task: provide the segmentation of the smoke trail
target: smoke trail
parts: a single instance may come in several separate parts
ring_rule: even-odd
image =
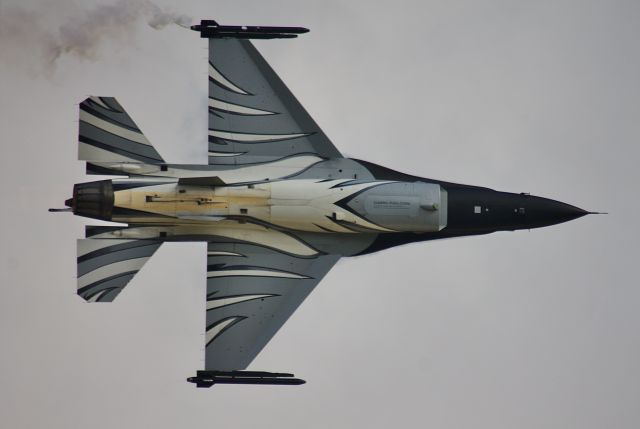
[[[188,27],[192,20],[188,16],[164,10],[149,0],[119,0],[115,3],[98,5],[79,16],[69,18],[60,25],[52,27],[50,22],[52,14],[40,7],[36,10],[29,10],[17,5],[4,5],[0,2],[0,53],[4,59],[14,59],[18,62],[26,56],[38,55],[42,66],[54,67],[62,56],[71,55],[84,60],[97,60],[100,47],[107,41],[125,42],[133,36],[139,23],[144,22],[152,28],[159,30],[171,24]]]

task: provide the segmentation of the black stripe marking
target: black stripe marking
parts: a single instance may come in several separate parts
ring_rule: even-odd
[[[126,114],[126,113],[123,108],[117,101],[114,97],[98,97],[101,101],[107,105],[110,110],[121,113]]]
[[[118,293],[123,289],[119,287],[111,287],[109,288],[101,289],[94,292],[95,293],[88,294],[85,296],[81,296],[87,301],[99,294],[103,295],[97,299],[96,302],[103,302],[102,298],[106,296],[109,293],[106,291],[111,291],[116,289],[120,289]]]
[[[246,316],[231,316],[220,320],[206,327],[206,332],[218,325],[230,319],[237,319],[229,324],[224,328],[206,344],[207,348],[212,342],[226,331],[237,323],[247,318]]]
[[[212,299],[207,299],[207,302],[216,301],[227,299],[236,298],[245,296],[258,295],[269,295],[267,296],[256,297],[238,302],[231,303],[218,306],[214,308],[208,309],[207,308],[207,312],[212,311],[232,305],[241,304],[246,302],[250,302],[259,299],[263,300],[269,298],[280,296],[282,296],[278,294],[253,293],[251,294],[246,294],[234,295],[219,297]]]
[[[382,185],[389,184],[387,181],[382,183],[378,183],[366,188],[360,190],[334,203],[336,206],[340,207],[356,216],[356,217],[361,218],[372,224],[377,226],[383,229],[387,230],[390,228],[383,227],[373,222],[368,219],[363,215],[357,212],[352,208],[348,204],[350,201],[359,195],[367,191]],[[377,231],[373,229],[361,225],[357,225],[357,227],[362,228],[366,231],[386,232],[384,231]],[[343,226],[343,222],[333,221]],[[385,231],[388,232],[394,232],[392,231]]]
[[[284,137],[280,138],[269,138],[269,136],[274,134],[264,134],[268,138],[260,140],[247,141],[232,139],[226,139],[218,137],[220,139],[231,142],[245,144],[261,144],[278,142],[283,141],[299,139],[304,138],[311,136],[315,134],[315,132],[304,132],[300,133],[288,133],[291,134],[303,134],[299,136]],[[221,130],[213,129],[209,129],[209,131],[214,131],[224,133],[238,134],[251,135],[263,135],[260,133],[254,133],[235,131]]]
[[[297,273],[280,269],[268,267],[255,266],[245,265],[231,265],[227,266],[226,264],[214,264],[207,267],[207,271],[221,272],[228,271],[239,270],[244,271],[255,270],[259,270],[271,272],[278,274],[278,273],[289,274],[301,277],[293,280],[313,279],[312,277]],[[271,276],[252,275],[249,277],[267,277],[271,278]],[[231,275],[225,277],[245,276],[239,275]]]
[[[104,103],[105,103],[105,106],[99,104],[90,98],[86,98],[85,103],[88,103],[89,107],[93,108],[104,109],[111,111],[115,113],[124,113],[123,111],[117,110],[109,106],[102,97],[96,97],[99,99]]]
[[[215,112],[213,108],[209,107],[209,114],[217,117],[223,120],[225,119],[224,117]]]
[[[209,135],[208,138],[208,142],[210,143],[222,145],[227,145],[230,143],[225,140],[214,136]]]
[[[152,164],[164,164],[164,160],[157,158],[153,158],[145,156],[109,145],[92,139],[82,135],[79,136],[79,141],[86,144],[111,152],[118,154],[147,163]]]
[[[92,124],[88,122],[83,120],[79,120],[80,123],[84,125],[108,134],[115,137],[115,138],[123,140],[128,143],[142,146],[145,148],[155,150],[150,144],[146,144],[142,143],[132,140],[126,138],[120,135],[112,133],[108,130]],[[140,135],[144,137],[141,133]]]
[[[81,120],[79,123],[79,140],[85,138],[100,142],[116,149],[130,151],[141,156],[157,158],[161,160],[163,159],[153,146],[128,139],[112,133],[104,129]]]
[[[344,224],[338,221],[330,216],[326,216],[326,218],[336,224],[353,232],[361,232],[361,231],[353,229],[350,225],[352,225],[348,223],[344,223]]]
[[[125,217],[129,216],[136,217],[151,217],[168,218],[172,218],[172,216],[165,215],[157,213],[140,210],[124,208],[116,206],[114,206],[112,210],[112,218],[115,218],[117,216],[121,216]]]
[[[141,130],[136,126],[132,126],[122,122],[117,119],[104,114],[97,110],[96,110],[91,106],[87,104],[81,104],[80,109],[88,113],[106,121],[114,125],[142,134]],[[118,114],[125,115],[131,123],[135,125],[135,124],[128,115],[124,112]]]
[[[218,111],[230,114],[241,116],[270,116],[279,115],[280,113],[262,109],[257,107],[247,106],[242,105],[218,99],[213,97],[209,97],[209,100],[219,101],[219,102],[243,108],[252,109],[260,111],[260,113],[255,113],[251,114],[238,112],[230,110],[225,109],[220,107],[215,107],[209,106],[209,111]]]
[[[324,231],[331,233],[335,233],[339,231],[337,231],[331,230],[315,223],[313,223],[313,225]]]
[[[242,91],[247,94],[243,94],[238,92],[220,83],[214,79],[209,75],[209,80],[215,85],[221,88],[239,95],[248,95],[252,96],[253,94],[243,88],[239,85],[238,85],[222,73],[215,67],[211,61],[209,61],[209,65],[225,79],[231,83]]]
[[[154,186],[167,184],[171,184],[174,182],[168,182],[164,181],[162,182],[155,182],[133,183],[112,183],[113,188],[114,192],[119,191],[144,187],[150,186]]]
[[[121,243],[101,248],[78,257],[77,262],[78,264],[92,259],[101,256],[111,253],[117,252],[134,248],[150,246],[158,246],[163,243],[155,241],[149,240],[134,240],[133,242]],[[116,242],[119,240],[115,239],[112,241]]]
[[[110,175],[121,176],[126,175],[130,176],[134,174],[130,173],[127,173],[117,170],[97,165],[97,164],[87,161],[86,164],[86,174],[99,175]]]
[[[132,276],[125,282],[125,286],[131,279],[139,270],[129,271],[113,275],[103,279],[97,281],[88,285],[78,289],[77,292],[78,294],[82,295],[86,292],[96,287],[97,287],[106,282],[127,276]]]

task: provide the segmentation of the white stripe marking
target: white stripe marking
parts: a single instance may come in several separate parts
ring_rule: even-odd
[[[99,239],[77,239],[77,256],[80,257],[84,255],[100,249],[130,242],[135,240]]]
[[[121,261],[106,265],[98,268],[85,274],[78,278],[78,289],[104,279],[111,276],[131,271],[139,271],[149,258],[150,257],[142,257],[133,259]]]
[[[221,74],[209,63],[209,76],[214,80],[223,86],[234,92],[244,95],[249,95],[248,93],[232,83],[228,80]]]
[[[216,337],[220,334],[222,330],[223,330],[232,323],[241,318],[239,317],[235,317],[223,321],[217,324],[211,328],[206,332],[206,343],[207,345]]]
[[[250,295],[231,297],[228,298],[222,297],[210,300],[207,301],[207,311],[212,309],[224,306],[252,300],[256,299],[277,296],[270,294],[258,294],[256,295]]]
[[[209,151],[208,154],[208,156],[222,157],[230,157],[243,155],[246,152],[233,153],[235,152],[223,152]]]
[[[206,274],[208,278],[225,277],[237,276],[258,277],[290,278],[291,279],[309,279],[309,277],[293,273],[286,272],[280,271],[262,270],[246,269],[239,269],[237,270],[228,270],[210,271]]]
[[[244,257],[244,255],[238,253],[222,251],[208,251],[207,254],[209,256],[235,256]]]
[[[248,107],[227,102],[213,98],[209,98],[209,106],[213,108],[225,111],[239,114],[250,115],[272,115],[276,112],[267,111],[259,109],[253,108]]]
[[[88,299],[85,301],[90,302],[97,302],[99,299],[100,298],[108,292],[112,290],[113,289],[106,289],[96,293]]]
[[[278,140],[291,139],[310,135],[307,133],[279,134],[252,134],[238,133],[216,130],[209,130],[209,136],[211,136],[228,140],[240,142],[266,142]]]
[[[78,159],[80,160],[96,162],[113,163],[130,162],[140,164],[142,161],[129,157],[104,149],[89,145],[83,142],[79,142],[78,149]],[[126,175],[128,173],[123,172],[122,175]]]
[[[95,103],[99,105],[108,110],[113,111],[113,109],[107,106],[99,97],[95,96],[90,96],[89,98]]]
[[[143,134],[116,125],[95,116],[83,110],[80,110],[80,120],[122,138],[146,145],[151,146],[151,144]]]

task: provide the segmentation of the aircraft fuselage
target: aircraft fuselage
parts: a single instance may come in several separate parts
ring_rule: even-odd
[[[161,170],[157,165],[158,174],[191,174],[187,179],[163,176],[105,180],[80,184],[74,186],[74,197],[66,202],[78,215],[139,226],[154,226],[159,238],[181,235],[175,231],[188,229],[188,236],[209,234],[231,221],[241,229],[247,224],[254,224],[277,230],[326,234],[384,234],[385,248],[408,242],[488,233],[497,231],[537,228],[567,221],[589,213],[565,203],[521,193],[500,192],[488,188],[450,183],[411,176],[361,161],[348,160],[370,174],[358,176],[358,169],[352,166],[352,170],[318,165],[301,177],[225,184],[223,180],[234,179],[223,175],[224,171],[177,168]]]

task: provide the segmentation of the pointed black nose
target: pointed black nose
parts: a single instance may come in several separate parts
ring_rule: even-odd
[[[540,197],[529,197],[524,201],[525,211],[524,219],[529,228],[534,228],[552,225],[565,222],[579,218],[589,213],[589,212],[582,209],[562,202]]]
[[[585,215],[589,212],[568,204],[546,198],[533,196],[523,193],[519,194],[495,191],[491,189],[458,185],[447,189],[448,195],[448,229],[469,233],[483,233],[501,230],[507,230],[530,229],[553,225],[575,219]]]

